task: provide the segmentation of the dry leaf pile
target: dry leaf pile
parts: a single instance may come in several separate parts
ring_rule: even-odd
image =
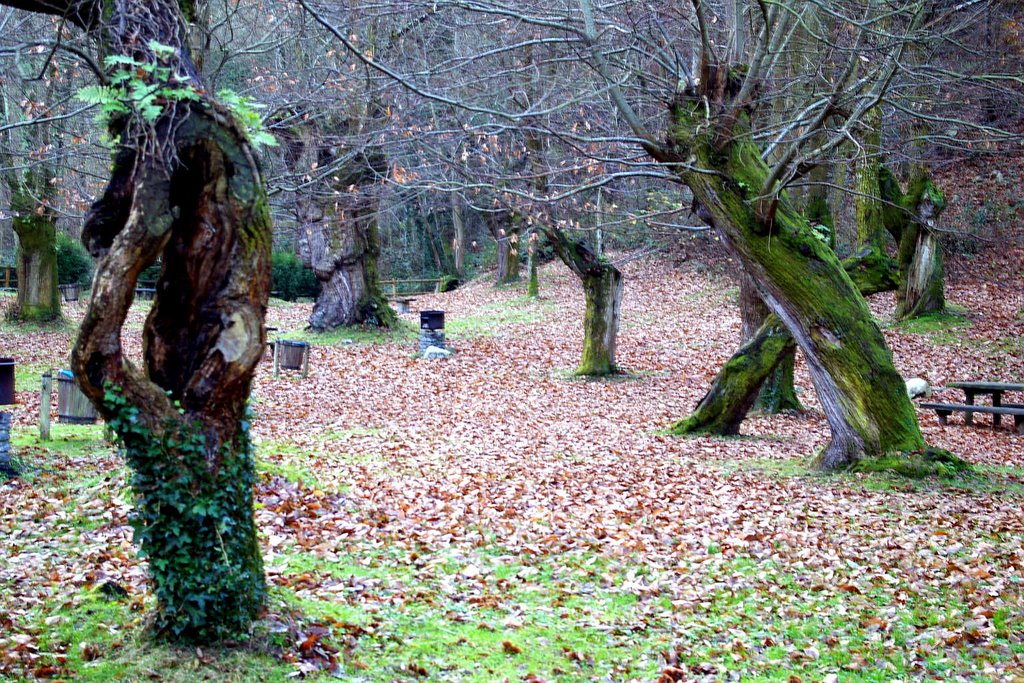
[[[518,612],[511,596],[554,563],[551,582],[567,596],[623,594],[636,600],[628,622],[606,623],[597,612],[569,614],[574,623],[640,638],[654,626],[667,646],[654,656],[662,680],[720,680],[724,664],[751,672],[815,661],[827,650],[849,649],[846,675],[878,665],[839,628],[815,634],[819,644],[796,648],[781,625],[808,617],[794,612],[787,597],[798,593],[845,623],[853,623],[878,652],[897,653],[922,677],[944,660],[952,676],[1007,678],[1024,671],[1024,641],[1004,624],[1024,624],[1024,438],[987,424],[939,426],[933,413],[918,413],[927,440],[980,465],[1000,466],[1000,486],[862,485],[871,478],[806,476],[805,458],[827,441],[827,427],[803,366],[796,369],[805,414],[749,418],[739,439],[669,437],[660,430],[687,413],[740,341],[736,286],[726,262],[675,268],[654,259],[627,264],[618,361],[629,374],[598,382],[571,377],[581,346],[582,293],[576,281],[557,264],[544,268],[540,302],[480,280],[450,294],[418,296],[414,307],[445,309],[452,359],[425,362],[410,340],[313,346],[309,378],[273,377],[269,362],[260,367],[253,396],[259,457],[270,464],[257,493],[269,581],[304,598],[340,601],[370,611],[455,597],[472,610],[506,610],[497,648],[505,657],[521,656],[516,632],[533,617]],[[37,649],[39,634],[24,629],[21,616],[39,604],[75,603],[84,587],[120,586],[141,606],[146,579],[129,541],[127,480],[116,453],[55,457],[32,485],[17,480],[0,487],[0,671],[33,671],[60,661]],[[931,334],[885,325],[897,366],[906,376],[925,376],[935,386],[957,379],[1024,381],[1024,250],[1017,248],[951,266],[947,297],[965,310],[966,325]],[[367,632],[388,625],[382,618],[370,624],[285,625],[297,645],[288,655],[302,673],[337,670]],[[67,333],[4,334],[4,354],[40,367],[59,365],[70,341]],[[328,564],[350,556],[393,557],[398,572],[361,578],[293,568],[296,552]],[[301,330],[310,306],[273,306],[267,324]],[[34,423],[39,397],[20,391],[14,423],[25,430]],[[708,616],[726,596],[734,596],[741,617],[722,628]],[[104,472],[90,495],[69,495],[63,481]],[[871,308],[883,324],[893,316],[892,296],[873,299]],[[403,670],[409,678],[432,675],[429,665],[410,661]],[[588,654],[568,650],[565,658],[584,668]],[[917,612],[910,635],[893,624]],[[696,653],[710,653],[709,662],[687,664]],[[956,615],[939,609],[944,603],[964,606]],[[629,666],[609,677],[629,680]],[[938,398],[961,399],[946,389]]]

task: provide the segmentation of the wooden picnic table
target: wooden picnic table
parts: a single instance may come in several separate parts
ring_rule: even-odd
[[[979,395],[990,395],[993,407],[997,408],[1003,406],[1002,397],[1005,392],[1024,392],[1024,384],[1018,383],[971,381],[963,382],[950,382],[946,384],[947,388],[962,389],[965,394],[965,404],[970,405],[975,405],[975,397]],[[993,426],[999,426],[1001,417],[999,413],[993,413]],[[973,417],[972,412],[965,412],[965,424],[971,424]]]

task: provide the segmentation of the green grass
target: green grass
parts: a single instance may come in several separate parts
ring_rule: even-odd
[[[311,330],[296,330],[272,335],[272,338],[277,337],[290,340],[303,341],[313,345],[333,346],[354,344],[359,345],[394,343],[402,343],[418,339],[418,328],[405,321],[400,320],[394,328],[358,327],[349,327],[323,332],[318,332]]]
[[[154,644],[145,633],[144,610],[153,606],[140,598],[109,601],[99,590],[89,589],[84,591],[71,602],[48,614],[34,614],[47,625],[40,642],[44,665],[50,658],[58,676],[84,682],[135,681],[155,680],[185,683],[193,681],[232,681],[237,682],[286,681],[294,667],[269,654],[279,647],[272,636],[258,628],[251,638],[236,647],[205,647],[201,649],[183,649]],[[66,657],[62,666],[55,655]]]
[[[945,312],[928,314],[897,323],[894,326],[908,333],[926,336],[932,343],[940,345],[951,345],[963,340],[963,331],[971,326],[971,322],[966,316],[966,310],[956,306],[950,305]]]
[[[518,297],[505,302],[487,305],[480,308],[481,313],[471,316],[447,317],[445,321],[445,334],[452,337],[458,336],[463,338],[493,336],[501,333],[503,328],[514,325],[525,325],[537,323],[543,320],[544,314],[557,308],[553,302],[525,297]]]
[[[823,486],[838,484],[861,490],[881,492],[921,492],[947,490],[982,494],[1024,497],[1024,468],[1007,466],[974,465],[972,472],[961,474],[951,473],[939,475],[908,477],[891,468],[840,473],[825,473],[815,469],[811,458],[728,460],[708,465],[730,476],[738,472],[758,472],[767,477],[790,478],[800,478],[816,480]]]

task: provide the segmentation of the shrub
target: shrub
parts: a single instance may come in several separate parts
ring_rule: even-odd
[[[56,245],[58,277],[59,284],[75,284],[88,285],[91,279],[94,265],[92,258],[78,241],[60,232],[57,237]]]
[[[273,295],[286,300],[293,301],[301,297],[315,298],[319,296],[320,286],[311,268],[304,266],[300,259],[292,252],[276,251],[272,255],[272,287]]]

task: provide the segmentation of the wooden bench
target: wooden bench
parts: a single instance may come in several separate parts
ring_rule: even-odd
[[[394,304],[398,313],[401,314],[408,314],[410,311],[410,306],[415,299],[412,297],[400,297],[392,296],[388,298],[389,303]]]
[[[137,287],[135,291],[135,299],[142,301],[150,301],[154,299],[156,290],[155,288],[147,287]]]
[[[919,403],[920,408],[935,410],[941,425],[946,425],[948,417],[952,412],[965,412],[967,419],[974,413],[986,413],[994,415],[993,428],[998,427],[999,423],[995,418],[1004,415],[1013,416],[1016,433],[1024,435],[1024,405],[1015,404],[998,406],[990,406],[969,404]],[[970,424],[969,420],[965,420],[966,424]]]

